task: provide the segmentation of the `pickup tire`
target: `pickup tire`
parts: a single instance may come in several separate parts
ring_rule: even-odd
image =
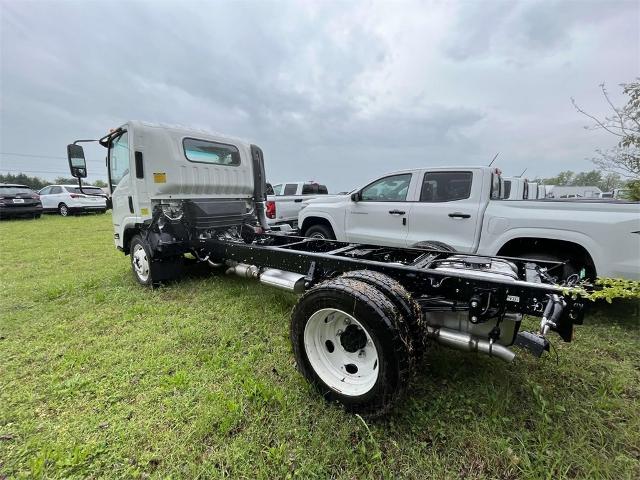
[[[349,411],[370,416],[378,416],[388,412],[405,391],[410,379],[414,362],[411,336],[403,316],[390,299],[373,286],[361,281],[345,278],[337,278],[319,284],[303,295],[293,309],[290,324],[290,334],[298,369],[303,375],[327,400],[340,402]]]
[[[431,250],[439,250],[454,253],[458,251],[451,246],[443,242],[437,241],[423,241],[413,244],[412,247],[413,248]]]
[[[327,225],[317,224],[310,227],[306,229],[305,234],[306,237],[322,239],[335,240],[335,235],[331,227],[325,226]]]
[[[571,261],[556,255],[543,252],[528,252],[517,256],[527,259],[533,259],[546,260],[556,262],[567,262],[564,265],[554,269],[552,268],[549,272],[550,275],[557,278],[559,282],[561,282],[567,279],[571,276],[580,272],[580,267],[576,265]]]

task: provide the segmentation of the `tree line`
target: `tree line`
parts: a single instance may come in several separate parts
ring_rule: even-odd
[[[77,178],[56,177],[53,181],[34,176],[30,176],[23,173],[19,173],[17,174],[0,174],[0,183],[18,184],[27,186],[35,190],[39,190],[48,185],[55,184],[77,184]],[[97,180],[90,183],[100,188],[107,187],[106,183],[100,180]]]

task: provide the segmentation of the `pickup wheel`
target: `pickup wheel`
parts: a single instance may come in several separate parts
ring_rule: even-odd
[[[559,282],[566,280],[571,276],[575,274],[579,274],[581,267],[577,265],[571,260],[561,256],[542,252],[528,252],[517,256],[526,259],[535,259],[552,261],[557,262],[566,262],[565,264],[556,268],[551,267],[549,270],[549,275],[557,278]]]
[[[439,250],[454,253],[458,251],[451,246],[443,242],[437,241],[423,241],[413,244],[412,247],[413,248],[431,250]]]
[[[328,226],[320,224],[316,224],[318,225],[313,225],[307,229],[306,228],[305,235],[306,237],[322,239],[334,240],[335,236],[333,230]]]
[[[330,401],[339,401],[349,411],[374,416],[386,413],[402,395],[408,384],[414,362],[410,333],[402,315],[389,298],[373,286],[361,281],[345,278],[337,278],[318,285],[302,296],[294,308],[291,316],[290,331],[293,349],[299,371]]]

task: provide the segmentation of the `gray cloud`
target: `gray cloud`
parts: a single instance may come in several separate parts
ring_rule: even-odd
[[[582,97],[595,112],[605,107],[598,102],[597,84],[604,80],[612,84],[630,80],[638,73],[637,3],[576,2],[487,2],[451,4],[415,2],[373,4],[261,2],[205,3],[173,2],[21,2],[4,0],[1,4],[1,151],[62,157],[70,139],[98,135],[130,118],[188,125],[252,139],[265,150],[270,181],[313,178],[328,183],[333,190],[348,189],[388,170],[423,165],[484,163],[499,149],[504,165],[515,173],[530,165],[530,174],[550,174],[561,168],[588,169],[592,166],[583,160],[597,146],[607,146],[610,139],[579,129],[584,122],[570,107],[568,96]],[[65,172],[65,160],[1,155],[0,169]],[[103,151],[89,148],[91,172],[104,177]]]

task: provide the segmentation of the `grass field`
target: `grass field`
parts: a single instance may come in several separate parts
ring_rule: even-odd
[[[370,421],[344,413],[339,406],[326,403],[296,371],[288,339],[288,316],[296,297],[249,281],[204,273],[152,291],[136,286],[127,259],[113,247],[110,215],[63,218],[47,216],[40,220],[0,222],[0,478],[167,478],[548,478],[640,478],[640,334],[637,313],[616,321],[612,312],[595,315],[576,331],[575,343],[556,343],[559,361],[552,355],[538,361],[523,352],[512,365],[434,347],[427,356],[405,401],[384,420]]]

